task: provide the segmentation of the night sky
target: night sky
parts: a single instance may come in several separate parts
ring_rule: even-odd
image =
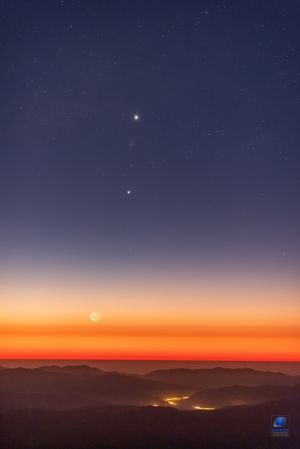
[[[209,279],[229,271],[250,277],[266,271],[278,279],[297,275],[300,256],[299,235],[300,201],[299,153],[300,135],[299,119],[300,99],[300,2],[295,0],[211,1],[150,1],[42,0],[25,1],[3,0],[0,5],[0,43],[1,47],[0,96],[0,265],[10,272],[59,266],[66,270],[73,266],[84,265],[87,271],[107,270],[116,282],[126,272],[133,276],[141,270],[159,276],[165,269],[170,277],[196,275],[202,270],[209,270]]]

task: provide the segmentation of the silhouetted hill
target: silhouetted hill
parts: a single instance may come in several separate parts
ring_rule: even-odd
[[[236,386],[225,387],[218,389],[206,389],[191,395],[187,400],[181,401],[178,402],[178,407],[188,409],[194,408],[192,406],[212,407],[217,408],[241,405],[252,405],[261,403],[272,400],[277,400],[293,398],[298,398],[300,401],[300,385],[294,386],[286,386],[267,385],[258,387]]]
[[[62,367],[54,365],[49,365],[51,366],[43,366],[38,369],[49,372],[66,373],[74,375],[92,375],[94,376],[101,375],[105,374],[105,371],[97,369],[97,368],[86,365],[62,366]]]
[[[0,447],[7,449],[114,449],[280,449],[299,449],[300,437],[300,402],[295,400],[274,402],[252,407],[237,407],[210,412],[194,411],[180,411],[172,408],[136,407],[115,407],[87,408],[69,411],[22,410],[16,411],[10,411],[0,415]],[[291,436],[284,440],[271,438],[270,433],[271,415],[282,414],[283,411],[291,416],[291,420],[294,424],[291,429]]]
[[[255,369],[243,368],[233,369],[218,367],[219,368],[205,369],[179,369],[159,370],[151,372],[145,375],[146,378],[167,383],[179,384],[186,384],[198,386],[200,388],[217,388],[235,385],[253,386],[266,385],[293,385],[300,384],[300,377],[292,376],[286,374],[254,370]]]

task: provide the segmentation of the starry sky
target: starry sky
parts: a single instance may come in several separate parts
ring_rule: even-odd
[[[147,357],[242,358],[241,348],[236,345],[237,323],[244,325],[249,358],[299,359],[299,328],[295,318],[300,316],[297,279],[300,259],[299,231],[300,57],[300,4],[297,0],[251,1],[149,1],[43,0],[5,0],[0,3],[0,50],[1,54],[0,89],[0,258],[4,332],[8,343],[1,350],[3,356],[58,356],[56,339],[65,342],[63,355],[90,355],[100,357]],[[257,355],[258,338],[273,338],[279,322],[283,325],[282,335],[289,339],[290,354],[283,348]],[[84,321],[93,309],[100,310],[104,321],[96,329]],[[45,320],[49,326],[45,345],[35,343]],[[222,353],[217,339],[224,335],[231,340]],[[80,337],[79,352],[69,343],[75,334]],[[21,350],[19,340],[25,333],[29,345]],[[141,334],[144,339],[144,353],[136,341]],[[190,353],[185,350],[189,337],[194,343]]]

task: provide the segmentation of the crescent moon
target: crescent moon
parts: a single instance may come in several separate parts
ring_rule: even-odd
[[[101,319],[101,315],[99,311],[98,310],[94,310],[90,315],[90,317],[92,321],[97,322]]]

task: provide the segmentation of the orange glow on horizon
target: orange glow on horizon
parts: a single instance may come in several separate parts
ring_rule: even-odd
[[[80,336],[53,334],[42,334],[31,335],[7,335],[1,338],[2,344],[0,358],[37,358],[83,359],[154,360],[216,360],[241,361],[245,360],[262,361],[300,361],[299,349],[300,345],[300,334],[292,336],[288,335],[284,336],[266,335],[259,336],[239,335],[225,335],[213,336],[213,332],[210,336],[205,335],[195,336],[179,334],[175,336],[140,335],[136,333],[132,335],[92,335]]]
[[[100,283],[81,286],[53,283],[49,281],[44,285],[32,282],[24,283],[23,288],[15,281],[0,282],[0,297],[6,299],[1,306],[0,329],[0,358],[5,359],[35,359],[156,360],[291,361],[300,361],[300,328],[299,323],[300,309],[296,287],[287,290],[284,284],[280,289],[276,283],[268,288],[234,286],[232,281],[225,285],[210,289],[199,281],[188,284],[175,281],[170,285],[160,282],[153,283],[150,279],[139,283],[105,286]],[[96,310],[101,314],[101,320],[97,322],[90,320],[90,314]]]

